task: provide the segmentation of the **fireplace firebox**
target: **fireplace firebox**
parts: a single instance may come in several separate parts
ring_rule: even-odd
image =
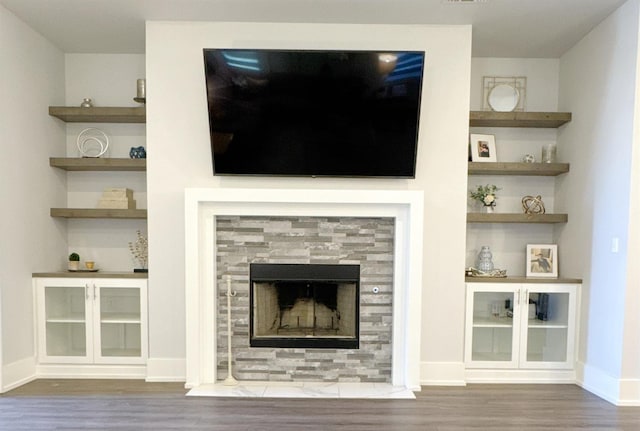
[[[255,263],[250,265],[250,347],[322,348],[332,348],[355,349],[359,348],[359,289],[360,265],[288,264],[271,264]]]

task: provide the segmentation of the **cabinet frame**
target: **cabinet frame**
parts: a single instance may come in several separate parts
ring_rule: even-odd
[[[464,355],[466,368],[491,369],[563,370],[573,370],[575,366],[575,361],[577,346],[577,312],[579,300],[578,284],[536,283],[466,283],[465,351]],[[511,356],[509,360],[474,360],[472,356],[473,352],[473,341],[474,329],[479,327],[494,328],[511,327]],[[558,329],[566,331],[565,361],[532,361],[527,359],[527,345],[530,331],[535,329],[548,330]],[[510,326],[497,320],[492,323],[490,318],[488,323],[474,321],[475,295],[479,293],[503,293],[510,294],[513,306],[513,315]],[[532,293],[566,294],[568,299],[566,306],[566,322],[544,322],[535,320],[529,321],[528,316],[529,299]]]
[[[148,322],[147,280],[139,278],[73,278],[59,277],[57,278],[34,278],[33,283],[35,292],[36,312],[35,318],[37,337],[37,352],[39,363],[46,364],[112,364],[145,365],[148,357]],[[63,288],[78,289],[84,296],[85,356],[57,355],[50,355],[47,351],[47,324],[59,320],[59,323],[81,323],[81,321],[66,316],[59,319],[48,319],[46,312],[46,292],[48,288]],[[110,323],[123,325],[130,324],[139,325],[140,339],[140,354],[136,356],[108,356],[102,354],[102,346],[101,333],[102,325]],[[137,289],[139,297],[139,313],[136,309],[137,317],[126,320],[109,320],[101,315],[101,309],[102,289]]]

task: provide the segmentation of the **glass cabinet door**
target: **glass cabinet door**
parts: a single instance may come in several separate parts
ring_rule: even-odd
[[[574,321],[575,306],[570,291],[564,291],[560,288],[550,289],[531,289],[528,293],[528,315],[523,317],[523,344],[526,348],[522,355],[521,360],[522,365],[538,368],[556,368],[560,364],[570,365],[573,349],[569,348],[573,345],[573,329],[569,323]]]
[[[71,357],[86,358],[90,350],[87,336],[88,332],[88,320],[86,303],[88,295],[86,286],[44,286],[45,325],[44,329],[46,342],[45,347],[45,355],[51,357]]]
[[[142,357],[142,341],[141,290],[136,287],[102,287],[98,287],[99,311],[98,341],[99,357],[109,363],[108,358],[137,357]]]
[[[467,341],[466,360],[468,365],[484,367],[489,366],[507,367],[516,366],[516,361],[518,350],[517,341],[517,325],[514,325],[514,291],[477,291],[473,289],[468,292],[468,312],[472,313],[469,317],[472,324],[467,326],[467,330],[471,332],[471,341]]]

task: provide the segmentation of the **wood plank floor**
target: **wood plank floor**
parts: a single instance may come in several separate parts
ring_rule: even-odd
[[[305,430],[381,430],[423,431],[433,430],[640,430],[640,407],[616,407],[574,385],[470,385],[466,387],[424,387],[415,400],[278,399],[220,398],[185,397],[186,391],[181,383],[149,383],[127,380],[37,380],[0,396],[0,430],[20,431],[63,430],[249,430],[253,431],[270,430],[284,431]]]

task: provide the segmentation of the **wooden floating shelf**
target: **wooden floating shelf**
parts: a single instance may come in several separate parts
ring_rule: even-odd
[[[569,163],[530,163],[508,162],[468,162],[468,175],[510,175],[533,176],[555,176],[569,172]]]
[[[148,278],[148,273],[122,272],[109,271],[83,272],[73,272],[65,271],[57,272],[40,272],[32,273],[32,277],[47,278],[117,278],[115,279],[125,278],[144,279]]]
[[[557,128],[571,121],[573,114],[566,112],[504,112],[482,111],[470,111],[469,124],[472,127],[508,127],[531,128]]]
[[[467,213],[467,223],[566,223],[568,220],[568,214],[542,214],[492,213]]]
[[[49,106],[49,114],[66,122],[108,123],[146,123],[146,107],[93,107],[89,108],[75,107],[71,107]]]
[[[147,209],[94,209],[72,208],[50,208],[50,214],[52,217],[71,218],[86,218],[93,219],[97,218],[116,219],[147,219]]]
[[[496,277],[475,277],[465,276],[465,282],[503,283],[521,283],[544,284],[581,284],[583,279],[575,278],[555,278],[533,277],[518,276]]]
[[[146,171],[146,159],[107,158],[56,158],[52,157],[50,160],[50,166],[69,171]]]

